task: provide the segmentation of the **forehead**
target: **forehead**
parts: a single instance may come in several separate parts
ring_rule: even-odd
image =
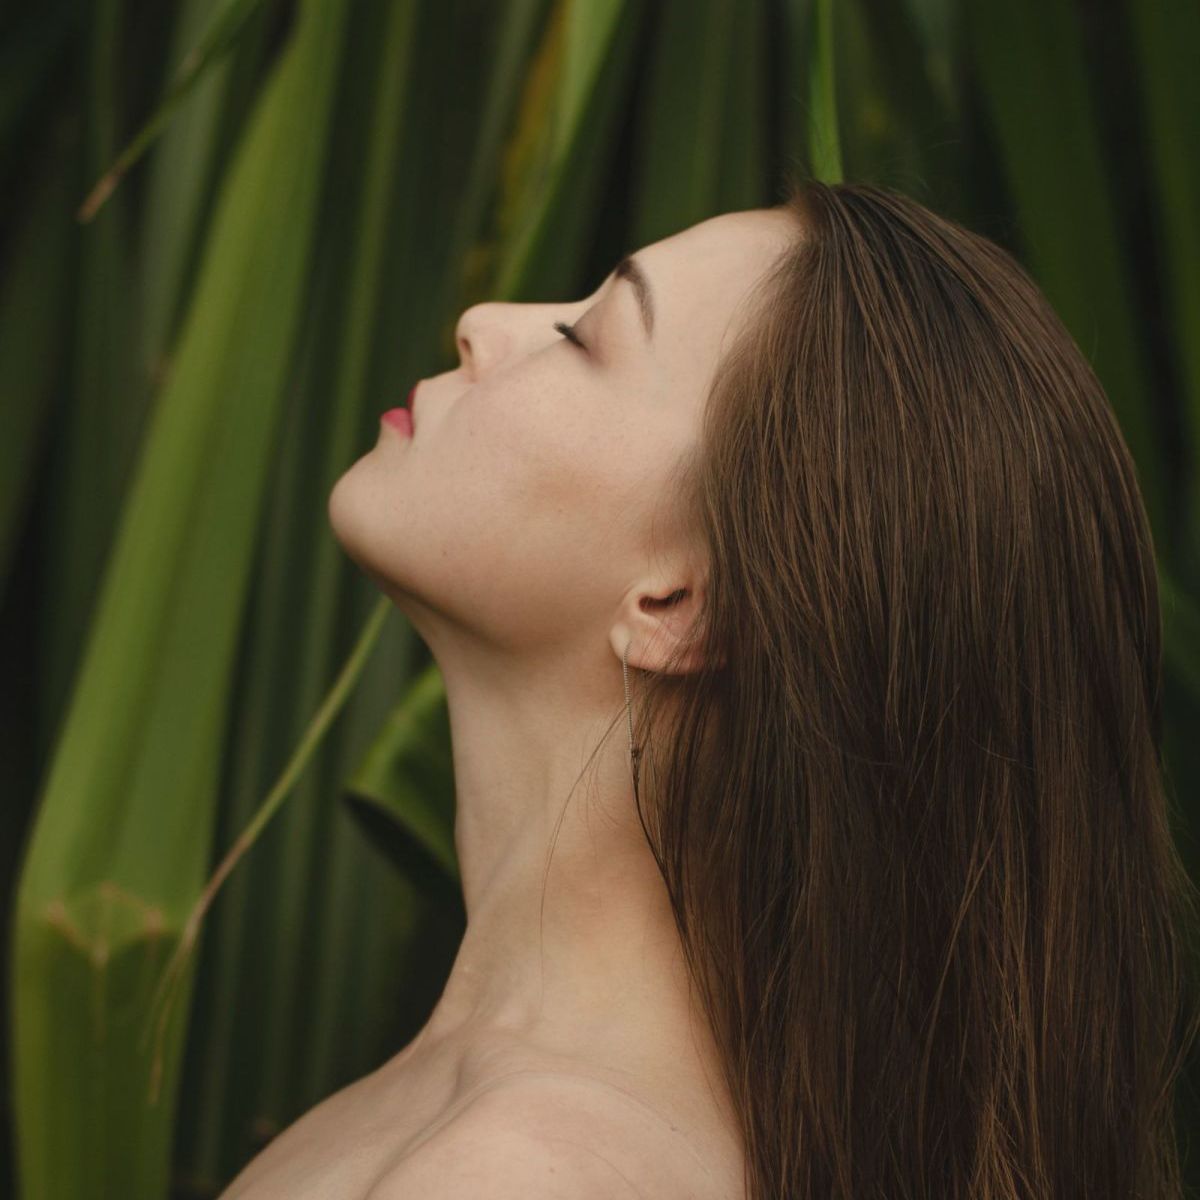
[[[794,240],[799,232],[794,218],[782,209],[754,209],[717,215],[636,251],[636,256],[648,277],[655,301],[655,352],[672,356],[695,354],[698,346],[710,346],[713,355],[719,354],[719,343],[733,335],[738,325],[739,309],[771,264]]]

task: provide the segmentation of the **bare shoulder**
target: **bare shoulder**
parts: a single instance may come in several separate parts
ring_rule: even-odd
[[[550,1200],[559,1197],[581,1200],[618,1200],[650,1197],[724,1200],[729,1193],[714,1186],[717,1181],[678,1145],[672,1145],[669,1131],[599,1082],[546,1072],[530,1072],[483,1088],[403,1156],[370,1190],[365,1200],[468,1200]]]

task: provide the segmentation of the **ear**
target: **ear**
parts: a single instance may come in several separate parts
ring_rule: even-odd
[[[644,580],[629,591],[622,601],[610,632],[610,642],[618,659],[628,650],[627,661],[631,667],[652,672],[665,671],[673,654],[680,653],[682,657],[673,669],[678,673],[691,673],[704,665],[705,652],[701,642],[706,580],[701,574],[686,578],[675,576]],[[715,665],[723,665],[723,660],[718,658]]]

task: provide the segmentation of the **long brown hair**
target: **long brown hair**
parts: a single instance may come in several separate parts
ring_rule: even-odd
[[[680,934],[718,1043],[745,1143],[747,1196],[753,1200],[1181,1196],[1172,1088],[1197,1026],[1188,932],[1196,927],[1196,895],[1172,840],[1161,752],[1160,614],[1152,539],[1130,455],[1097,377],[1033,280],[1006,250],[902,195],[876,186],[794,183],[787,205],[798,233],[754,297],[756,315],[717,371],[699,449],[684,475],[708,559],[703,631],[707,665],[692,674],[639,675],[633,713],[643,753],[639,813],[671,897]]]

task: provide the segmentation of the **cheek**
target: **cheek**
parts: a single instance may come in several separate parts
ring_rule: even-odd
[[[643,495],[646,467],[633,459],[629,437],[613,430],[611,421],[565,417],[560,406],[528,406],[521,419],[498,420],[499,413],[482,414],[462,423],[443,443],[453,461],[439,461],[437,478],[429,477],[426,499],[432,534],[439,539],[436,588],[448,604],[454,593],[472,610],[463,619],[497,638],[522,636],[528,640],[575,636],[580,625],[608,615],[636,566],[639,546],[638,515],[631,505]]]
[[[558,392],[542,398],[513,401],[492,396],[478,406],[451,413],[438,449],[445,485],[472,495],[481,512],[494,512],[525,528],[544,519],[569,519],[573,513],[590,513],[603,504],[627,447],[622,448],[601,416],[601,405],[584,394]]]
[[[596,422],[554,420],[551,412],[541,421],[479,422],[466,440],[460,463],[446,466],[446,489],[436,488],[457,515],[453,523],[457,541],[450,551],[470,573],[527,605],[553,604],[570,608],[575,595],[594,595],[615,565],[625,524],[620,510],[627,495],[628,456]]]

